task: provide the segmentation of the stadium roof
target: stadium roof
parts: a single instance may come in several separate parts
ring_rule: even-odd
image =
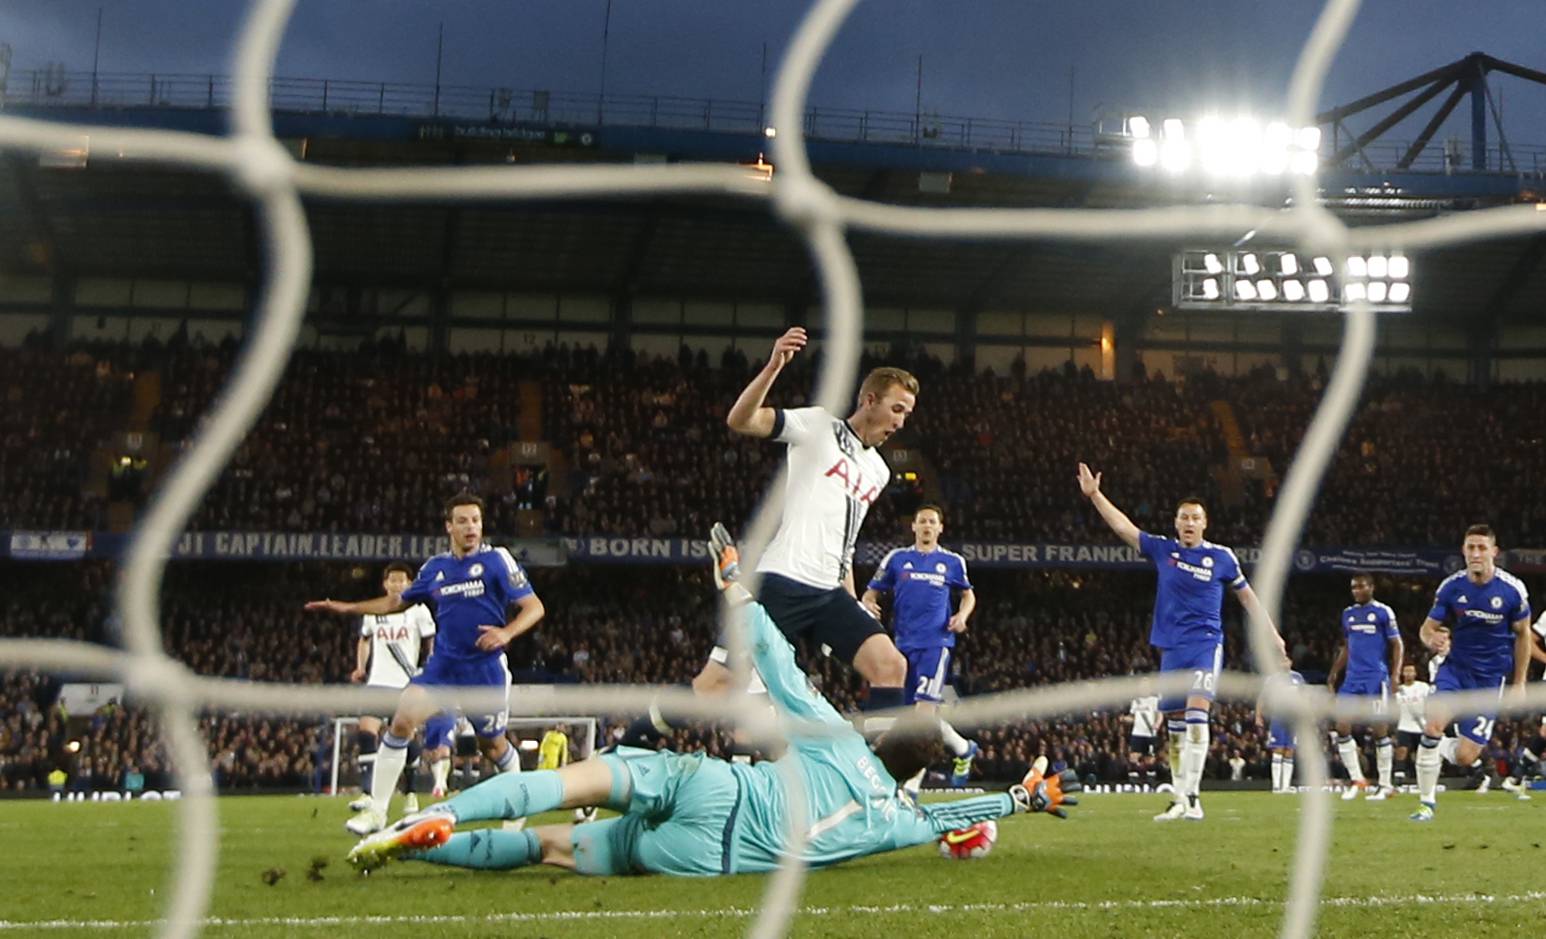
[[[666,198],[479,204],[365,204],[307,199],[319,283],[528,291],[575,291],[813,303],[818,289],[802,244],[762,206],[724,199]],[[129,276],[254,281],[262,260],[248,204],[220,178],[180,170],[129,164],[92,154],[84,167],[49,167],[33,157],[0,156],[0,218],[0,269],[16,272],[66,271],[75,276]],[[1169,304],[1173,243],[972,242],[904,239],[860,233],[850,235],[868,303],[967,310],[1076,311],[1117,317]],[[1025,153],[818,140],[810,148],[817,174],[841,194],[905,205],[1113,208],[1173,204],[1207,196],[1157,184],[1120,159],[1096,153]],[[347,165],[432,165],[702,159],[753,161],[761,135],[662,128],[600,128],[592,133],[545,131],[506,135],[454,120],[387,118],[369,121],[326,115],[279,115],[278,132],[308,161]],[[1495,240],[1415,255],[1414,312],[1430,319],[1525,318],[1546,307],[1546,235]],[[1424,217],[1538,197],[1520,174],[1352,173],[1337,170],[1321,175],[1333,209],[1354,224]],[[54,109],[47,117],[219,131],[223,111]],[[1281,192],[1263,192],[1257,201],[1275,205]]]

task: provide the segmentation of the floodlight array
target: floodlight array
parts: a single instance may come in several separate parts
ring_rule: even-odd
[[[1127,134],[1132,138],[1132,158],[1139,167],[1157,167],[1175,176],[1198,171],[1213,179],[1246,179],[1259,176],[1314,175],[1317,169],[1321,132],[1317,126],[1294,128],[1279,120],[1264,124],[1251,116],[1228,119],[1208,115],[1190,125],[1177,118],[1165,118],[1157,126],[1146,117],[1134,114],[1126,119]]]
[[[1337,311],[1354,302],[1365,301],[1379,312],[1409,312],[1411,308],[1411,261],[1403,254],[1372,253],[1345,257],[1340,265],[1325,255],[1307,255],[1289,250],[1187,249],[1176,257],[1173,299],[1176,308]]]

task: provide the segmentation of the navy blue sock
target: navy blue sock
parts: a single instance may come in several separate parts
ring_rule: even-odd
[[[869,691],[868,699],[863,709],[868,711],[902,707],[906,703],[904,689],[900,686],[885,687],[872,685]]]

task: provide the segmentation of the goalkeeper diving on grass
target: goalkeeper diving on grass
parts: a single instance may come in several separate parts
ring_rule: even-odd
[[[716,524],[711,537],[715,582],[732,604],[732,627],[742,629],[751,662],[765,682],[771,703],[787,717],[819,727],[819,732],[792,731],[788,749],[780,761],[738,765],[703,754],[623,748],[554,770],[495,777],[357,843],[348,858],[355,867],[366,872],[396,858],[479,869],[507,870],[541,863],[601,877],[645,872],[691,876],[771,872],[787,861],[790,800],[802,799],[809,828],[800,860],[812,868],[927,843],[979,822],[1025,812],[1046,812],[1062,818],[1081,787],[1071,771],[1047,776],[1043,757],[1021,783],[1005,792],[929,805],[916,804],[898,785],[943,752],[938,723],[921,717],[899,721],[871,746],[812,686],[795,661],[793,649],[760,605],[737,583],[738,555],[727,530]],[[499,829],[455,830],[473,822],[512,819],[595,805],[619,811],[620,816],[585,824],[554,824],[517,831]],[[798,788],[792,790],[779,764],[798,758]]]

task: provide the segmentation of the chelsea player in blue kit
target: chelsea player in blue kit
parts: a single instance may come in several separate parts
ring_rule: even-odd
[[[1442,582],[1420,631],[1421,641],[1434,653],[1446,655],[1435,677],[1435,696],[1428,698],[1424,731],[1415,760],[1420,806],[1410,817],[1414,821],[1432,821],[1436,807],[1436,789],[1443,759],[1467,768],[1476,762],[1489,742],[1497,713],[1495,708],[1457,716],[1442,698],[1442,692],[1493,690],[1501,702],[1505,685],[1512,684],[1522,694],[1531,660],[1531,614],[1527,589],[1518,578],[1495,565],[1499,551],[1495,534],[1489,526],[1480,524],[1467,528],[1462,545],[1465,567]],[[1446,739],[1443,732],[1452,721],[1460,735]]]
[[[893,595],[893,624],[896,646],[907,660],[906,696],[921,711],[938,714],[957,636],[967,630],[967,622],[977,603],[962,556],[939,545],[939,536],[943,529],[943,510],[935,504],[924,504],[913,515],[914,546],[892,550],[883,558],[860,601],[877,620],[882,615],[878,597],[882,591]],[[972,758],[979,752],[977,744],[962,737],[946,720],[939,720],[945,744],[954,756],[951,784],[958,787],[968,784]],[[921,774],[906,782],[911,792],[917,792]],[[956,611],[951,610],[952,591],[960,592]]]
[[[1328,673],[1327,686],[1336,690],[1339,696],[1360,699],[1367,703],[1371,714],[1382,713],[1388,703],[1393,676],[1399,675],[1404,654],[1404,647],[1394,612],[1389,606],[1374,599],[1374,583],[1372,575],[1360,572],[1353,575],[1350,582],[1353,604],[1342,611],[1340,621],[1344,642]],[[1368,786],[1360,761],[1358,744],[1352,735],[1352,722],[1343,720],[1336,724],[1338,754],[1349,774],[1350,785],[1342,795],[1344,801],[1354,798]],[[1379,784],[1367,795],[1370,800],[1385,800],[1393,790],[1394,743],[1390,735],[1389,721],[1381,720],[1371,725],[1376,737],[1376,762]]]
[[[1210,713],[1223,652],[1222,597],[1227,584],[1249,615],[1258,616],[1270,627],[1280,656],[1285,654],[1282,640],[1249,585],[1231,548],[1204,541],[1207,513],[1199,500],[1188,498],[1178,503],[1175,516],[1176,538],[1156,536],[1142,531],[1100,491],[1101,475],[1080,462],[1077,475],[1080,488],[1115,534],[1156,566],[1158,579],[1150,642],[1161,651],[1161,673],[1184,672],[1192,676],[1191,688],[1185,697],[1165,696],[1159,706],[1167,716],[1174,798],[1169,808],[1155,816],[1155,821],[1201,820],[1204,816],[1198,793],[1210,743]]]
[[[452,497],[445,506],[445,527],[452,549],[427,560],[410,586],[396,597],[390,595],[359,602],[325,600],[306,603],[306,609],[357,615],[391,614],[418,603],[434,603],[439,638],[422,671],[405,687],[376,759],[371,788],[372,804],[345,825],[353,834],[366,835],[385,826],[387,804],[405,764],[408,743],[425,720],[442,708],[428,689],[437,686],[491,687],[507,697],[511,679],[502,653],[507,644],[539,623],[546,611],[523,570],[506,549],[490,546],[482,541],[482,500],[466,492]],[[518,753],[505,736],[508,705],[477,714],[469,714],[483,752],[503,772],[519,772]],[[513,619],[506,616],[512,604],[515,608]]]
[[[808,835],[799,860],[813,868],[929,842],[978,822],[1026,812],[1046,812],[1063,818],[1081,787],[1072,770],[1046,777],[1044,760],[1007,792],[923,806],[906,795],[897,784],[939,752],[939,736],[932,720],[898,721],[873,747],[812,686],[795,661],[793,649],[764,609],[731,579],[739,565],[727,532],[717,525],[714,539],[715,581],[739,609],[731,616],[731,627],[746,631],[746,647],[775,707],[789,717],[820,726],[816,732],[792,733],[787,756],[753,765],[726,762],[699,752],[685,754],[626,747],[555,770],[496,777],[362,841],[348,855],[354,867],[367,871],[397,857],[470,868],[506,870],[541,863],[599,876],[648,873],[700,876],[773,871],[788,860],[789,803],[798,798],[805,806]],[[600,804],[623,814],[596,823],[547,825],[519,832],[494,829],[453,832],[461,824]],[[797,759],[799,786],[792,792],[779,763]]]

